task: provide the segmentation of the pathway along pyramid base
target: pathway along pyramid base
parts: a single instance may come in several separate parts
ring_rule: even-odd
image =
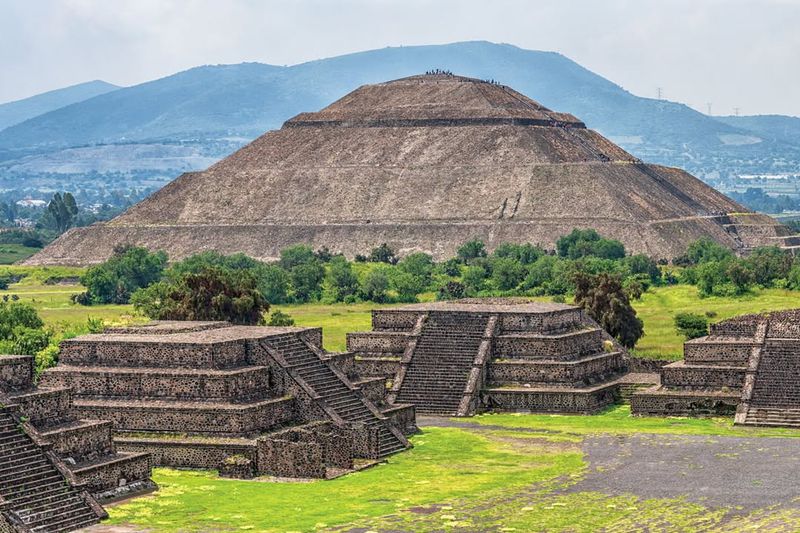
[[[460,244],[475,237],[484,240],[490,249],[503,242],[530,242],[552,248],[558,238],[576,228],[590,228],[623,242],[628,250],[670,260],[684,252],[690,242],[706,236],[740,253],[759,245],[800,246],[800,238],[769,217],[752,212],[682,170],[643,163],[568,114],[552,111],[506,86],[452,75],[434,74],[363,86],[318,112],[300,114],[204,171],[185,174],[111,222],[71,230],[25,263],[32,265],[91,265],[109,258],[115,246],[128,244],[169,251],[172,261],[209,249],[226,254],[241,252],[258,259],[277,258],[281,249],[300,242],[353,256],[385,242],[402,254],[423,250],[438,259],[452,257]]]
[[[421,304],[392,309],[374,310],[372,314],[373,331],[347,334],[348,349],[356,354],[356,369],[360,374],[385,378],[391,383],[390,399],[414,404],[418,413],[467,416],[483,410],[527,411],[563,413],[595,413],[619,399],[619,378],[625,371],[623,352],[596,323],[587,318],[581,309],[564,304],[538,303],[515,299],[468,299],[458,301]]]

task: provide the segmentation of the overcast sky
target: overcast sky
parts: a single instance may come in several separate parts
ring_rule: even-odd
[[[282,65],[386,46],[445,43],[470,39],[509,43],[528,49],[557,51],[639,95],[655,97],[660,86],[666,99],[683,102],[705,112],[707,102],[712,102],[712,114],[731,114],[736,106],[742,114],[774,113],[800,115],[800,0],[437,0],[282,0],[0,0],[0,103],[96,78],[127,86],[199,65],[256,61]]]

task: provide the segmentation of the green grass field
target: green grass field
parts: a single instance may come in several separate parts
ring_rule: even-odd
[[[617,407],[597,416],[485,415],[465,421],[506,428],[479,430],[469,428],[429,427],[412,438],[413,450],[390,457],[387,463],[331,481],[287,483],[219,479],[214,473],[156,469],[155,478],[161,488],[158,493],[110,508],[111,523],[154,532],[247,530],[254,531],[368,531],[387,530],[410,531],[596,531],[606,526],[615,531],[635,531],[648,524],[658,531],[690,531],[700,524],[712,524],[722,519],[729,509],[712,509],[680,499],[642,499],[632,495],[609,495],[596,492],[563,493],[561,489],[579,481],[588,468],[579,445],[585,436],[595,434],[657,433],[679,435],[800,436],[791,430],[769,431],[734,428],[729,420],[633,418],[626,407]],[[742,527],[759,523],[757,516],[743,521]]]
[[[10,265],[18,261],[24,260],[31,256],[40,250],[39,248],[32,248],[17,244],[0,244],[0,265]]]
[[[651,288],[634,306],[644,322],[645,335],[636,346],[635,354],[640,357],[681,359],[683,340],[674,329],[673,318],[677,312],[713,313],[712,322],[742,314],[800,307],[800,292],[777,289],[762,289],[738,298],[711,297],[703,299],[699,298],[695,287],[686,285]],[[32,269],[21,267],[0,267],[0,275],[9,274],[34,273],[0,294],[17,294],[21,300],[33,303],[47,324],[62,328],[75,323],[85,323],[87,317],[98,317],[110,323],[126,323],[145,320],[134,315],[132,307],[125,305],[101,305],[89,307],[73,304],[70,300],[71,296],[83,290],[79,285],[44,284],[46,280],[61,277],[76,277],[82,272],[78,269],[60,267]],[[329,304],[314,303],[299,305],[278,305],[273,307],[291,315],[299,326],[323,327],[325,348],[332,351],[343,351],[346,347],[346,332],[371,330],[371,310],[387,306],[370,303],[344,304]],[[433,299],[433,294],[425,294],[423,299]]]

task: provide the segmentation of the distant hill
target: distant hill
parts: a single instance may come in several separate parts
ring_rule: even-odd
[[[0,130],[25,121],[36,116],[118,89],[117,86],[100,80],[96,80],[43,93],[24,99],[0,104]]]
[[[800,117],[787,116],[783,115],[755,115],[751,116],[730,116],[714,117],[719,121],[732,126],[752,131],[765,138],[791,143],[800,144]]]
[[[557,53],[526,50],[511,45],[482,42],[467,42],[442,45],[384,48],[285,67],[253,63],[200,67],[150,82],[109,92],[41,115],[0,132],[0,160],[11,166],[19,158],[72,147],[100,144],[190,141],[195,142],[235,138],[243,142],[279,125],[299,112],[320,109],[358,86],[407,76],[438,68],[473,77],[498,80],[551,108],[572,113],[643,160],[683,167],[700,175],[736,171],[769,171],[771,157],[800,164],[800,145],[786,136],[776,136],[732,122],[705,115],[682,104],[639,97]]]

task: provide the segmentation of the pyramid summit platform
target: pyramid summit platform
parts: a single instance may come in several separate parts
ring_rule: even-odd
[[[529,242],[552,248],[556,240],[576,228],[593,228],[607,237],[621,240],[629,251],[669,259],[683,253],[688,244],[704,235],[739,252],[768,243],[788,247],[800,245],[789,229],[766,216],[750,211],[682,170],[643,163],[569,114],[554,112],[510,88],[490,82],[446,74],[428,74],[360,87],[317,113],[303,113],[202,172],[187,173],[110,222],[71,230],[25,263],[35,265],[89,265],[105,261],[120,243],[168,250],[173,261],[210,248],[224,254],[239,252],[264,260],[278,257],[281,249],[300,242],[353,256],[386,242],[401,254],[424,251],[439,259],[453,256],[459,244],[476,237],[485,241],[490,249],[503,242]]]

